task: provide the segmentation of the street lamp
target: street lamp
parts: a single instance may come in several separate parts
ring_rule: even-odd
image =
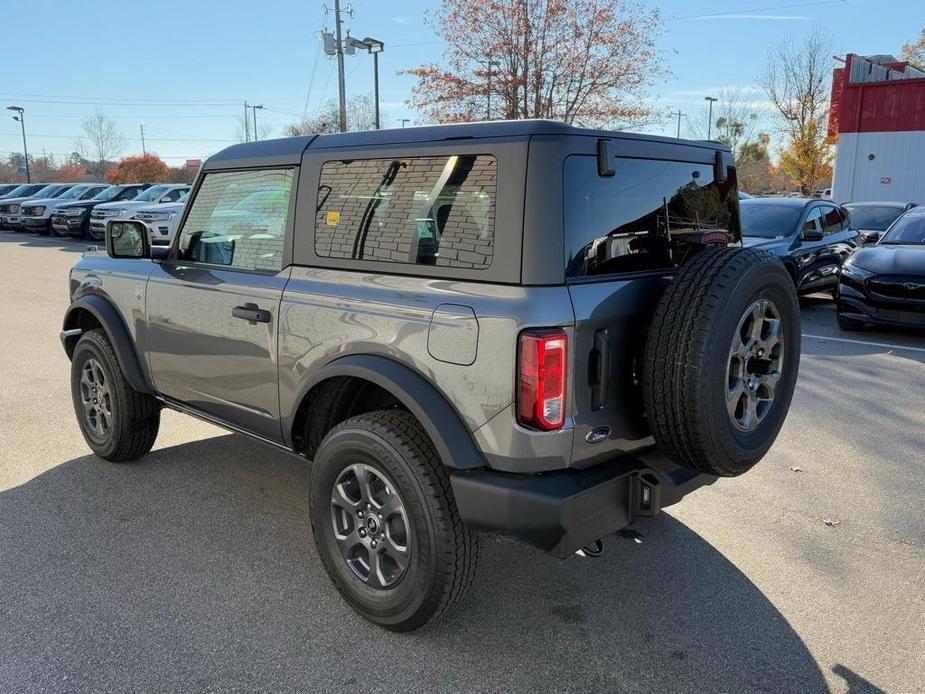
[[[719,100],[717,99],[719,98],[708,96],[704,98],[709,102],[708,128],[708,135],[707,140],[711,140],[712,130],[712,121],[713,103]]]
[[[348,32],[347,43],[347,47],[348,53],[352,53],[353,48],[365,49],[369,53],[373,55],[374,63],[374,94],[375,116],[375,130],[380,129],[380,112],[379,79],[378,54],[384,50],[384,42],[373,38],[367,37],[361,40],[351,37]]]
[[[404,128],[406,123],[410,122],[412,120],[409,118],[402,118],[400,119],[401,125],[401,127]]]
[[[257,126],[256,110],[259,109],[263,110],[264,106],[262,105],[250,105],[253,115],[254,139],[255,143],[259,138]]]
[[[18,115],[13,115],[13,119],[20,122],[22,131],[24,153],[25,169],[26,169],[27,183],[31,183],[31,176],[26,142],[26,138],[24,120],[24,108],[17,106],[8,106],[6,110],[15,111]]]

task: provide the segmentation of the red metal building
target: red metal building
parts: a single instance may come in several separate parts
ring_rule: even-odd
[[[838,136],[832,196],[837,202],[887,200],[925,202],[925,73],[892,56],[882,55],[864,57],[848,53],[845,66],[834,70],[829,134]]]

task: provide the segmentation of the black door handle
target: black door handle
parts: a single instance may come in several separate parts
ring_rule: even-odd
[[[264,323],[269,323],[271,319],[271,315],[269,311],[261,309],[254,303],[246,303],[242,306],[237,306],[233,308],[232,313],[233,317],[246,320],[252,324],[259,322]]]

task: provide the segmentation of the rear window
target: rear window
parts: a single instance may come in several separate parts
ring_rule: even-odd
[[[493,256],[497,166],[496,159],[489,155],[447,156],[331,161],[322,166],[316,214],[315,249],[317,256],[472,269],[483,269],[490,266]]]
[[[565,159],[564,181],[565,239],[568,277],[576,277],[667,268],[675,264],[675,249],[686,234],[696,231],[721,230],[731,233],[733,239],[739,239],[738,200],[734,168],[730,168],[727,181],[716,184],[712,165],[675,161],[623,158],[616,158],[614,177],[598,176],[596,157],[574,154]]]

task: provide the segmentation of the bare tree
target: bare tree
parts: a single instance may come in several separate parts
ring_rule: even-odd
[[[925,29],[922,29],[917,39],[903,44],[901,54],[903,60],[909,62],[912,66],[925,71]]]
[[[283,130],[287,135],[294,136],[309,134],[334,133],[338,131],[338,104],[331,99],[309,116],[298,122],[289,125]],[[349,131],[371,130],[375,128],[375,104],[372,95],[367,94],[353,95],[347,102],[347,123]],[[382,113],[381,126],[387,127],[388,117]]]
[[[713,123],[709,123],[709,108],[705,107],[695,116],[687,121],[686,128],[689,136],[695,139],[705,139],[709,136],[728,145],[737,157],[743,146],[755,142],[759,135],[761,124],[761,112],[756,105],[749,90],[737,87],[728,87],[720,90],[713,108]]]
[[[827,123],[829,109],[832,48],[826,35],[817,29],[799,45],[789,40],[769,50],[766,67],[759,80],[775,109],[787,139],[781,158],[781,164],[804,194],[831,175],[831,149],[826,139]]]
[[[242,114],[236,117],[235,122],[234,138],[241,143],[254,139],[253,124],[250,118],[245,119],[245,115]],[[258,132],[258,139],[266,139],[272,136],[272,130],[271,126],[258,120],[257,126]]]
[[[75,150],[79,153],[80,157],[88,162],[88,169],[98,180],[102,180],[107,170],[117,156],[125,149],[127,141],[114,122],[107,117],[102,111],[98,111],[83,121],[82,126],[84,137],[79,138],[75,144]]]

